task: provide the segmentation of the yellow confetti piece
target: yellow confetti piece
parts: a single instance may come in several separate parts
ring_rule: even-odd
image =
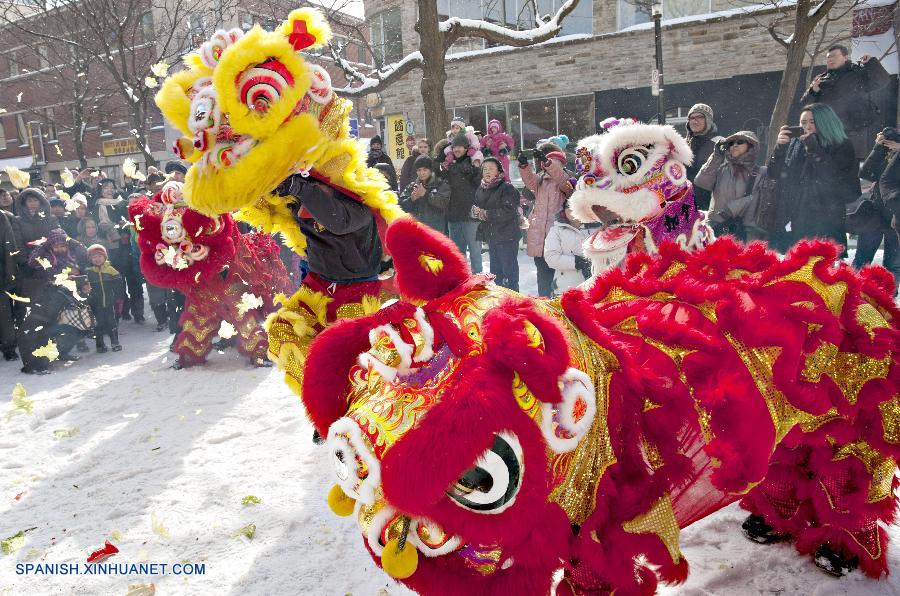
[[[166,76],[170,67],[166,62],[162,61],[151,66],[151,72],[157,77],[162,78]]]
[[[238,312],[242,317],[247,311],[263,306],[263,301],[257,296],[251,293],[243,293],[240,301],[237,306]]]
[[[54,145],[55,150],[58,156],[62,157],[62,152],[58,143]]]
[[[140,221],[143,216],[143,214],[139,214],[134,217],[134,222],[135,228],[138,232],[139,231],[143,230],[143,228],[140,222]]]
[[[26,395],[26,391],[24,387],[21,383],[17,383],[13,389],[11,396],[11,405],[7,415],[7,420],[18,414],[32,414],[34,405],[32,400],[27,399]]]
[[[140,181],[146,181],[146,176],[138,170],[135,162],[131,158],[127,158],[123,161],[122,168],[122,172],[126,177]]]
[[[3,553],[8,555],[17,551],[23,547],[25,543],[25,531],[20,531],[14,535],[0,541],[0,548],[2,548]]]
[[[23,92],[21,92],[17,94],[17,103],[20,103],[23,96]]]
[[[54,437],[58,438],[70,438],[79,433],[80,429],[77,427],[73,427],[68,429],[59,429],[53,431]]]
[[[0,108],[0,114],[5,113],[7,113],[7,110],[4,108]]]
[[[36,260],[45,270],[51,268],[52,264],[45,258],[41,257],[37,257]]]
[[[199,279],[201,274],[199,271],[195,274],[194,281],[195,279],[195,283],[199,283]]]
[[[110,536],[112,541],[115,542],[121,542],[122,540],[122,536],[121,532],[117,529],[115,529],[111,531]]]
[[[30,298],[26,297],[19,296],[10,292],[6,291],[5,293],[8,295],[11,300],[25,303],[29,303],[31,302]]]
[[[62,182],[65,187],[70,187],[74,186],[75,182],[74,176],[69,168],[65,168],[60,174]]]
[[[30,174],[12,166],[6,166],[5,170],[10,180],[14,187],[20,190],[28,187],[30,183]]]
[[[46,357],[51,362],[57,359],[59,355],[59,351],[55,343],[51,338],[45,346],[36,349],[31,353],[36,357]]]
[[[126,596],[152,596],[156,593],[155,584],[152,583],[148,584],[129,584]]]
[[[261,499],[253,495],[247,495],[242,499],[242,503],[244,506],[257,505],[261,503]]]
[[[157,517],[154,511],[151,515],[151,528],[154,533],[162,538],[167,539],[171,536],[168,529],[164,524],[161,519]]]
[[[233,325],[226,321],[222,321],[218,333],[219,337],[223,339],[228,339],[236,335],[236,330]]]
[[[156,78],[148,76],[149,77],[145,77],[144,82],[145,86],[150,89],[155,88],[158,86],[158,82]]]
[[[40,558],[44,556],[44,551],[34,548],[32,548],[27,551],[26,556],[27,560],[32,560]]]
[[[244,536],[251,541],[254,538],[256,530],[256,525],[252,523],[241,528],[231,535],[234,537]]]

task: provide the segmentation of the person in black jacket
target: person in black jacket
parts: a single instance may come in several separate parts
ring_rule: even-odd
[[[688,116],[687,129],[685,137],[689,144],[694,156],[693,162],[686,170],[687,179],[692,183],[702,167],[712,154],[717,144],[725,139],[718,134],[717,127],[714,121],[714,111],[708,104],[698,103],[691,107]],[[694,197],[697,208],[705,211],[709,209],[711,198],[711,192],[700,187],[694,186]]]
[[[449,164],[445,162],[442,166],[444,176],[450,186],[450,201],[447,215],[449,235],[464,256],[468,252],[472,273],[481,273],[483,268],[481,241],[477,239],[478,222],[472,219],[471,210],[474,200],[475,192],[480,182],[481,174],[479,168],[475,167],[467,153],[469,142],[465,134],[458,134],[451,142],[451,151]]]
[[[15,258],[18,248],[12,226],[12,218],[7,212],[0,208],[0,351],[6,361],[17,360],[16,345],[15,320],[12,301],[10,294],[18,294],[18,265]]]
[[[847,137],[835,112],[828,105],[819,103],[806,106],[801,113],[800,124],[804,131],[799,137],[793,138],[788,126],[782,127],[777,138],[776,149],[768,164],[768,175],[777,181],[779,208],[785,211],[786,230],[790,233],[790,244],[805,238],[829,238],[846,248],[846,203],[855,201],[861,192],[853,146]]]
[[[415,173],[416,179],[409,183],[400,195],[399,204],[402,209],[413,216],[419,221],[442,233],[447,234],[446,212],[450,202],[450,188],[446,181],[436,175],[433,161],[426,153],[417,157],[415,161]]]
[[[878,185],[882,200],[886,208],[892,216],[892,226],[897,233],[900,234],[900,157],[900,146],[896,146],[892,151],[892,155],[887,160],[887,164],[879,180]]]
[[[869,94],[890,83],[890,76],[878,59],[866,54],[862,56],[858,65],[851,62],[848,49],[842,45],[834,45],[826,52],[826,71],[815,77],[808,89],[801,99],[801,103],[825,103],[833,109],[844,126],[845,131],[853,145],[856,157],[862,160],[867,154],[870,141],[876,131],[881,129],[885,124],[885,117],[881,114],[876,103],[872,101]]]
[[[50,360],[45,356],[35,356],[34,351],[47,345],[51,339],[55,342],[59,354],[57,359],[61,361],[77,361],[79,357],[70,353],[71,349],[86,334],[91,332],[92,319],[90,310],[84,302],[74,295],[70,289],[62,285],[52,284],[43,290],[38,298],[33,300],[23,321],[18,330],[18,342],[23,363],[22,372],[28,374],[49,374]],[[71,275],[70,280],[75,281],[77,289],[81,297],[89,297],[92,288],[84,275]],[[72,313],[82,313],[86,316],[62,316],[65,311]]]
[[[520,196],[518,191],[504,179],[502,164],[497,158],[487,157],[482,164],[482,180],[476,192],[472,212],[473,217],[479,221],[478,238],[487,242],[489,251],[490,270],[496,277],[496,284],[518,292],[519,281],[518,247],[521,236],[519,224],[519,212]]]
[[[856,251],[852,265],[858,269],[871,263],[883,239],[884,249],[882,265],[894,275],[895,287],[900,278],[900,239],[892,226],[892,213],[888,210],[882,195],[882,179],[890,165],[900,175],[900,169],[894,165],[900,152],[900,142],[888,140],[883,132],[876,135],[875,146],[860,170],[860,177],[874,182],[871,193],[871,199],[874,209],[866,230],[859,232]]]
[[[122,350],[118,337],[117,318],[117,311],[124,298],[124,279],[117,270],[111,266],[107,259],[107,250],[100,244],[94,244],[87,249],[91,264],[86,271],[92,290],[88,301],[96,320],[95,337],[96,349],[99,354],[107,352],[104,340],[105,335],[109,336],[113,353]]]

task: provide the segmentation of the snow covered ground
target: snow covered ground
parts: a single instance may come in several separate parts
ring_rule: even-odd
[[[275,369],[252,369],[233,351],[212,354],[207,366],[179,372],[168,368],[174,359],[167,351],[170,336],[154,332],[152,326],[124,322],[121,327],[122,353],[86,354],[80,362],[64,366],[56,362],[53,375],[38,377],[19,374],[17,363],[0,363],[0,539],[29,528],[23,547],[9,555],[0,554],[0,596],[43,594],[125,594],[129,585],[154,583],[158,594],[276,595],[287,594],[378,596],[410,593],[383,574],[371,561],[351,520],[334,516],[327,508],[325,495],[334,482],[322,449],[311,443],[312,429],[297,398],[289,392]],[[878,583],[855,573],[841,580],[829,578],[786,545],[758,546],[743,539],[738,528],[745,515],[733,505],[682,532],[683,549],[693,569],[686,585],[661,590],[664,595],[900,595],[900,553],[894,545],[889,558],[896,575]],[[109,539],[121,552],[109,562],[205,563],[204,575],[108,576],[17,576],[16,563],[81,563]],[[34,411],[7,417],[14,384],[23,383]],[[532,292],[536,284],[533,267],[522,254],[522,289]],[[237,533],[251,523],[256,527],[252,540]],[[241,501],[252,494],[260,503],[246,506]],[[900,540],[900,528],[889,529],[894,540]]]

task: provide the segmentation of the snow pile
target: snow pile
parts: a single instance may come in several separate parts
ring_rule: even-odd
[[[335,517],[326,506],[326,494],[335,481],[323,449],[314,445],[300,402],[286,387],[275,369],[252,369],[233,351],[212,354],[206,366],[180,371],[169,369],[174,357],[167,352],[170,337],[127,322],[121,326],[123,353],[84,355],[81,361],[64,367],[55,362],[53,375],[38,377],[18,373],[19,363],[0,363],[0,540],[30,528],[20,549],[0,557],[0,595],[39,594],[125,594],[129,584],[155,583],[158,594],[312,594],[397,595],[410,593],[378,570],[366,552],[353,520]],[[686,585],[661,590],[663,594],[852,594],[887,595],[900,593],[900,559],[896,543],[891,552],[892,576],[883,582],[871,581],[856,573],[840,581],[829,578],[786,545],[758,546],[741,537],[739,529],[744,513],[732,506],[682,532],[683,550],[693,568]],[[120,550],[108,563],[205,563],[204,575],[108,576],[16,575],[16,563],[82,563],[108,539]],[[7,417],[15,384],[23,384],[34,409]],[[532,292],[536,284],[532,260],[520,253],[523,290]],[[893,540],[900,540],[900,529],[890,528]]]

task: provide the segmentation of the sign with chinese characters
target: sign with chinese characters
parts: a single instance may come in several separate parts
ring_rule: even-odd
[[[109,156],[131,154],[140,152],[136,139],[132,137],[127,138],[103,141],[102,148],[102,152],[104,156]]]
[[[392,160],[405,160],[409,154],[405,143],[406,135],[406,120],[403,114],[389,115],[386,120],[385,142],[387,143],[388,154]]]

